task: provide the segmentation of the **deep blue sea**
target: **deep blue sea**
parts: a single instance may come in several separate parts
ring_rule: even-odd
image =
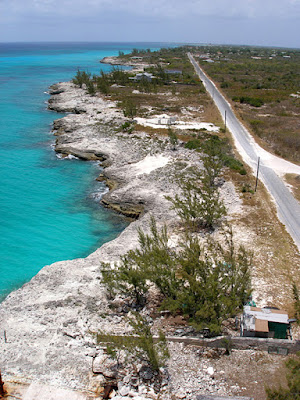
[[[117,55],[119,51],[127,52],[134,48],[159,48],[160,44],[116,43],[44,43],[0,44],[0,164],[1,168],[0,189],[0,300],[30,279],[44,266],[60,260],[71,259],[86,256],[102,244],[116,237],[127,225],[125,219],[99,205],[99,198],[106,189],[104,185],[94,180],[102,170],[97,163],[57,158],[53,148],[54,139],[51,133],[51,125],[53,120],[64,116],[47,110],[47,90],[50,85],[56,82],[69,80],[75,75],[78,68],[87,70],[92,73],[99,73],[100,69],[107,70],[111,67],[98,63],[103,56]]]

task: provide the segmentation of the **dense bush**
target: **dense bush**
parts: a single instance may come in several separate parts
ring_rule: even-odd
[[[242,175],[246,175],[246,171],[244,167],[243,163],[238,160],[233,156],[228,140],[219,138],[217,135],[210,135],[205,138],[199,139],[193,139],[189,141],[185,144],[185,148],[192,150],[196,150],[203,151],[210,156],[217,157],[219,158],[223,165],[229,168],[238,172]]]
[[[218,188],[215,183],[215,180],[219,175],[222,165],[218,157],[208,156],[203,158],[203,162],[204,166],[203,170],[194,169],[186,172],[179,179],[178,184],[181,190],[181,194],[176,194],[173,198],[169,196],[165,197],[172,203],[172,208],[174,209],[185,224],[194,230],[204,227],[212,230],[220,221],[226,212],[223,202],[220,197],[220,193]]]
[[[255,98],[246,96],[235,96],[231,99],[236,102],[237,102],[248,104],[254,107],[260,107],[265,104],[263,100],[259,98]]]
[[[75,76],[72,80],[72,82],[76,85],[78,85],[81,89],[83,85],[83,84],[88,85],[90,81],[91,75],[92,74],[85,72],[87,71],[80,71],[79,68]]]
[[[135,308],[142,307],[146,301],[146,297],[150,287],[154,285],[159,292],[162,300],[161,308],[166,309],[175,314],[179,313],[183,315],[198,329],[209,328],[212,333],[220,333],[222,321],[235,315],[247,300],[250,294],[250,275],[251,255],[242,247],[236,249],[233,242],[232,232],[229,228],[225,233],[225,246],[213,242],[205,249],[200,245],[197,238],[187,235],[184,242],[180,244],[180,251],[176,252],[169,246],[166,226],[160,232],[152,218],[149,235],[139,230],[139,248],[127,252],[122,258],[120,263],[111,268],[110,264],[102,264],[102,281],[110,291],[118,291],[127,297],[130,296],[134,301]]]

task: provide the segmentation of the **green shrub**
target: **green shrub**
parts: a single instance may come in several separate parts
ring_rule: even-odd
[[[132,119],[136,116],[137,112],[137,107],[136,103],[132,100],[130,99],[126,99],[128,100],[124,100],[121,104],[121,108],[123,109],[123,113],[125,117],[132,118]]]
[[[201,146],[201,141],[198,139],[194,139],[189,141],[185,144],[185,146],[184,147],[190,150],[199,149]]]
[[[227,82],[222,82],[220,86],[222,88],[228,88],[229,87],[229,83]]]
[[[226,155],[224,156],[223,157],[224,165],[226,166],[232,170],[239,172],[242,175],[246,175],[247,173],[242,163],[238,160],[233,157]]]
[[[133,330],[132,334],[124,336],[120,336],[109,334],[102,332],[97,333],[97,343],[107,343],[108,354],[114,357],[116,357],[118,350],[124,350],[129,353],[129,355],[134,357],[138,361],[147,362],[150,368],[157,373],[160,374],[160,367],[164,366],[169,356],[166,339],[164,335],[160,330],[159,335],[159,339],[155,342],[153,338],[149,324],[146,319],[137,313],[134,313],[134,318],[129,318],[129,324],[132,326]]]
[[[292,286],[293,292],[294,303],[295,317],[297,321],[298,324],[300,324],[300,296],[298,288],[295,283],[294,281]]]
[[[228,139],[222,139],[215,135],[207,135],[207,138],[199,139],[194,139],[189,141],[185,144],[185,148],[192,150],[201,150],[211,157],[218,157],[222,164],[227,167],[238,172],[242,175],[246,175],[247,173],[244,167],[243,163],[236,159],[232,154]]]
[[[241,192],[244,193],[250,193],[254,194],[254,192],[249,183],[244,183],[242,186]]]
[[[250,268],[252,256],[243,247],[235,248],[231,229],[225,230],[225,246],[211,241],[205,250],[194,236],[187,234],[184,240],[180,245],[180,251],[176,252],[169,245],[166,227],[159,231],[154,220],[152,218],[149,235],[139,230],[139,248],[127,252],[121,259],[121,263],[113,268],[106,264],[102,264],[103,282],[109,291],[113,289],[121,292],[124,296],[131,298],[142,307],[145,303],[149,288],[154,286],[158,290],[161,300],[161,309],[168,310],[175,314],[181,313],[199,330],[208,327],[212,333],[219,333],[224,320],[235,315],[241,308],[251,293],[250,282]]]
[[[88,84],[90,81],[91,74],[84,71],[80,71],[79,68],[75,76],[72,80],[73,83],[81,88],[82,88],[83,84],[88,85]]]
[[[121,131],[129,133],[132,133],[134,129],[134,123],[131,122],[133,121],[126,121],[125,123],[121,125]]]
[[[231,98],[233,99],[232,100],[236,102],[240,102],[242,104],[248,104],[254,107],[260,107],[265,104],[263,100],[259,98],[255,98],[246,96],[235,96]]]

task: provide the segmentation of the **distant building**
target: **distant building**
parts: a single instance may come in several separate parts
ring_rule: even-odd
[[[182,70],[174,69],[167,69],[163,71],[168,74],[175,75],[180,74],[180,75],[182,74]]]
[[[155,79],[155,76],[151,74],[146,72],[144,72],[140,73],[136,74],[136,75],[133,79],[136,81],[146,80],[150,82],[151,82],[154,77]]]
[[[177,119],[175,116],[169,116],[165,114],[162,114],[156,118],[154,123],[158,125],[170,125],[175,124],[175,123]]]
[[[143,57],[137,56],[133,56],[129,58],[132,60],[137,61],[142,61],[143,59]]]
[[[291,338],[291,332],[290,321],[287,312],[285,311],[270,307],[260,308],[248,305],[244,307],[244,308],[241,320],[241,336],[252,337],[272,338],[281,339],[286,339]]]

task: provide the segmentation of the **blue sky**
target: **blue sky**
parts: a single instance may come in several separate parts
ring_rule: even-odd
[[[0,0],[0,42],[21,41],[146,41],[239,44],[300,47],[300,0],[146,0],[12,0]]]

